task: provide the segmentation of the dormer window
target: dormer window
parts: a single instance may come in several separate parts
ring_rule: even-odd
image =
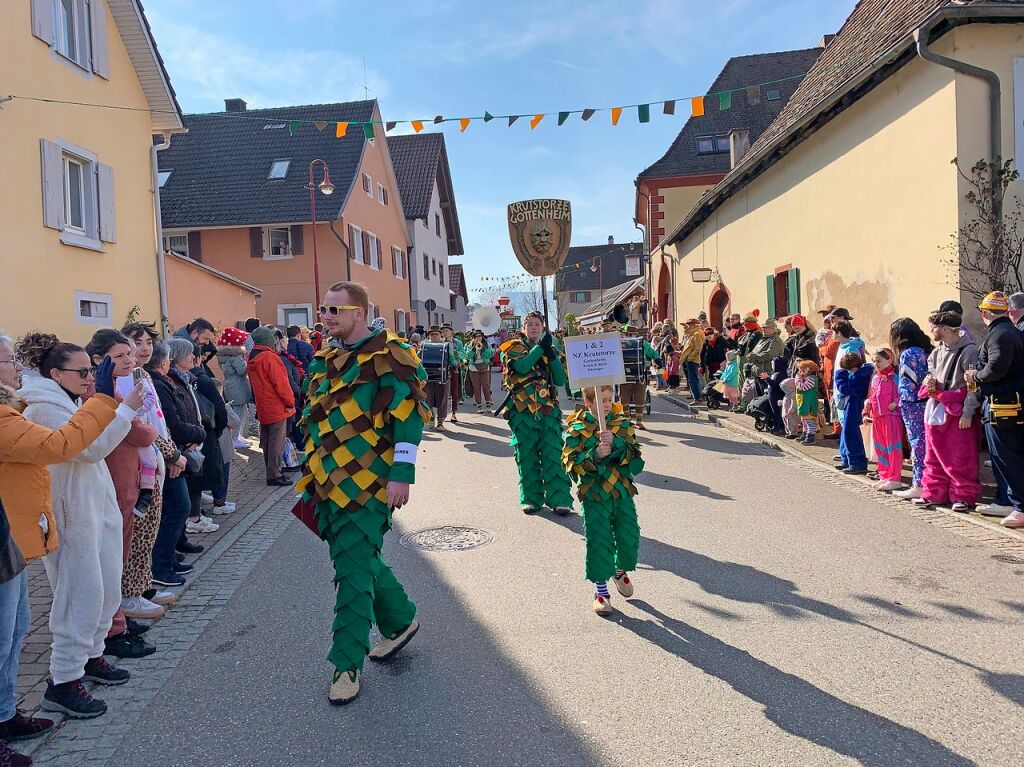
[[[766,91],[766,99],[769,101],[777,101],[781,99],[781,94],[779,89],[770,89]]]
[[[165,186],[170,177],[173,172],[173,168],[172,170],[160,171],[158,173],[158,185],[161,189]]]
[[[273,161],[268,175],[268,179],[284,179],[288,172],[291,160],[289,159],[279,159]]]

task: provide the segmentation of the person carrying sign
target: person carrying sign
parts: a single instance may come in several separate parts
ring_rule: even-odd
[[[619,403],[612,403],[612,386],[584,387],[585,408],[581,407],[567,418],[562,462],[578,488],[577,494],[581,504],[586,544],[585,577],[595,584],[593,608],[598,615],[606,616],[612,613],[607,582],[611,578],[621,596],[633,596],[634,588],[628,573],[636,569],[640,536],[634,497],[638,493],[633,479],[644,467],[634,428]],[[603,415],[603,428],[598,425]]]
[[[504,384],[509,393],[499,412],[504,408],[512,433],[511,443],[519,473],[521,510],[527,514],[536,514],[545,504],[560,516],[569,515],[572,510],[571,484],[561,462],[562,440],[562,417],[558,402],[558,389],[566,384],[566,374],[560,358],[560,347],[545,329],[542,314],[532,312],[525,317],[523,332],[500,346]]]

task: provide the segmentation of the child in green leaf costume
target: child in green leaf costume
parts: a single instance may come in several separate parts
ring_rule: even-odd
[[[384,536],[391,529],[392,511],[407,499],[409,485],[414,481],[416,452],[431,411],[423,403],[423,383],[426,377],[416,352],[403,339],[382,329],[359,338],[359,331],[347,336],[333,332],[331,345],[319,351],[310,366],[306,406],[302,422],[307,439],[301,480],[296,484],[305,501],[314,505],[319,534],[328,544],[335,571],[336,599],[332,646],[328,658],[336,670],[329,698],[333,704],[349,703],[359,692],[359,675],[366,657],[383,661],[403,647],[418,629],[415,607],[381,555]],[[359,292],[348,283],[350,290],[337,302],[346,305],[322,308],[352,311]],[[384,639],[371,650],[370,630],[375,622]],[[361,320],[363,334],[366,328],[364,314]]]
[[[524,324],[524,333],[502,344],[503,381],[510,394],[505,412],[512,434],[511,441],[519,474],[521,509],[526,514],[536,514],[545,504],[559,515],[568,515],[572,509],[571,485],[561,462],[562,440],[562,417],[558,402],[558,389],[568,381],[560,357],[560,348],[552,335],[544,330],[543,316],[534,312],[527,315]]]
[[[633,497],[638,493],[633,478],[643,470],[644,465],[633,425],[625,415],[620,404],[614,403],[612,387],[606,386],[597,391],[592,388],[584,389],[585,408],[579,408],[567,418],[563,462],[569,474],[578,485],[578,497],[581,503],[586,543],[585,578],[595,583],[594,612],[603,616],[612,613],[607,581],[612,579],[619,593],[625,597],[633,596],[634,588],[628,573],[636,569],[640,537],[637,515]],[[605,414],[605,429],[598,428],[596,397],[601,396],[601,412]]]

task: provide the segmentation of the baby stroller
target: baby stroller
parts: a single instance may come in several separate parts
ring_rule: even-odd
[[[757,431],[771,431],[774,426],[774,414],[773,414],[770,401],[771,393],[767,391],[752,401],[747,410],[746,413],[754,418],[754,426]]]
[[[767,392],[767,384],[754,375],[754,370],[753,365],[746,363],[743,368],[744,380],[741,389],[741,394],[739,408],[740,412],[747,412],[753,401]]]
[[[718,409],[726,406],[728,401],[716,385],[720,386],[721,376],[721,371],[718,371],[708,382],[701,394],[709,410]]]

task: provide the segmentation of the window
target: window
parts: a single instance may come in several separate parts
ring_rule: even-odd
[[[401,279],[405,279],[406,275],[405,260],[405,252],[399,247],[393,246],[392,248],[393,270],[394,274]]]
[[[99,251],[103,251],[102,242],[116,242],[113,168],[98,162],[95,154],[85,149],[63,141],[52,142],[40,140],[43,200],[43,225],[60,232],[60,241],[65,244]]]
[[[359,228],[353,225],[349,225],[349,239],[350,255],[353,261],[358,264],[365,263],[362,232]]]
[[[766,99],[769,101],[777,101],[781,99],[780,89],[770,89],[766,91]]]
[[[107,5],[101,0],[30,0],[32,34],[47,44],[56,55],[73,63],[87,74],[93,73],[109,80],[108,21]]]
[[[423,266],[424,280],[429,280],[430,276],[430,260],[428,255],[424,253],[423,258]]]
[[[395,330],[396,332],[408,330],[408,315],[403,309],[397,309],[395,312]]]
[[[277,314],[278,324],[285,327],[292,325],[312,327],[312,319],[313,308],[311,304],[281,304],[277,306]]]
[[[801,312],[800,289],[800,270],[789,265],[775,269],[775,273],[766,277],[768,315],[773,318],[786,316]]]
[[[81,291],[75,291],[76,320],[81,323],[104,326],[110,324],[112,313],[112,295]]]
[[[268,179],[284,179],[286,176],[289,169],[291,160],[289,159],[278,159],[273,161],[268,175]]]
[[[378,184],[378,199],[380,203],[386,206],[389,204],[389,200],[388,193],[386,189],[382,184]]]
[[[163,171],[158,171],[158,187],[163,188],[171,176],[173,169]]]
[[[435,221],[435,232],[437,236],[441,236],[441,222],[439,214],[435,213],[434,217]]]
[[[437,261],[435,260],[431,260],[431,262],[432,272],[435,277],[437,274]]]
[[[189,257],[188,238],[187,234],[179,235],[165,235],[163,238],[163,247],[164,251],[170,251],[185,257]]]
[[[381,263],[380,242],[374,234],[367,232],[366,234],[368,247],[365,255],[367,264],[374,269],[381,269]]]
[[[362,183],[363,189],[366,194],[372,198],[373,196],[373,183],[371,178],[369,174],[364,173],[362,176]]]
[[[440,285],[445,286],[445,268],[443,263],[439,271],[439,275]]]
[[[715,141],[716,151],[720,153],[726,153],[730,151],[730,139],[728,135],[720,135],[715,137]]]
[[[371,320],[375,319],[379,316],[378,312],[378,308],[373,302],[368,302],[367,320]]]
[[[64,174],[64,197],[65,211],[64,216],[65,228],[81,234],[86,234],[85,187],[86,165],[81,159],[65,154],[63,158]]]
[[[292,258],[291,232],[289,227],[273,227],[265,229],[265,237],[264,258],[267,260],[279,260]]]
[[[75,0],[54,0],[54,45],[57,52],[73,61],[78,61],[78,52],[79,48],[78,41],[77,26],[79,9]]]
[[[706,135],[697,137],[697,150],[698,154],[705,154],[728,153],[730,150],[730,142],[728,134],[721,134],[717,135]]]
[[[579,292],[574,292],[571,297],[571,303],[584,303],[588,304],[591,303],[591,291],[581,291]]]

